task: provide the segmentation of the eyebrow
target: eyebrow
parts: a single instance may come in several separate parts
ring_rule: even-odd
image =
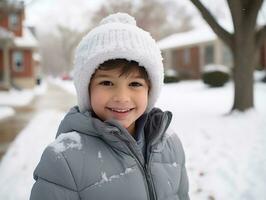
[[[95,73],[94,78],[112,78],[112,76],[105,74],[96,74]]]
[[[117,78],[115,76],[111,76],[107,74],[95,74],[94,78]],[[145,78],[139,75],[135,76],[127,76],[134,79],[143,79]]]

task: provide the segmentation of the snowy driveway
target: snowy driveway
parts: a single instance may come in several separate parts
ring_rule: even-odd
[[[36,96],[28,105],[24,106],[16,106],[14,109],[16,114],[11,117],[1,120],[0,121],[0,159],[1,157],[1,152],[4,153],[10,144],[17,135],[17,134],[21,132],[24,127],[28,124],[35,114],[41,111],[50,110],[57,110],[62,112],[66,112],[71,106],[75,104],[75,97],[59,87],[53,84],[49,83],[45,94],[40,96]],[[17,101],[14,98],[13,101]]]

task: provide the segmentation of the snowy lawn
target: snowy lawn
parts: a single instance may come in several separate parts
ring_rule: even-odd
[[[0,120],[14,115],[15,113],[14,109],[10,107],[6,106],[0,106]]]
[[[66,91],[71,94],[76,95],[75,87],[74,86],[73,81],[65,80],[63,80],[59,78],[54,78],[50,77],[49,80],[49,81],[65,90]]]
[[[233,86],[230,82],[225,87],[217,89],[207,87],[199,81],[188,81],[175,84],[166,85],[158,102],[156,105],[164,110],[171,110],[173,114],[172,128],[175,129],[182,141],[185,149],[186,155],[188,173],[190,181],[190,193],[191,199],[202,200],[223,200],[227,199],[234,200],[263,200],[266,196],[266,159],[265,155],[266,149],[266,84],[258,83],[255,84],[255,101],[256,109],[248,111],[244,113],[235,113],[228,115],[233,99]],[[0,164],[0,199],[11,200],[21,200],[28,199],[33,182],[32,174],[34,169],[37,164],[43,150],[48,143],[52,142],[55,136],[57,127],[64,113],[53,111],[46,111],[37,114],[30,123],[21,133],[14,142]]]
[[[37,86],[33,89],[18,90],[12,89],[9,91],[0,91],[0,120],[11,116],[15,114],[15,110],[11,107],[25,106],[27,105],[33,100],[34,96],[38,95],[42,95],[46,90],[47,85],[45,84],[47,83],[44,83],[39,86]]]
[[[233,99],[233,85],[230,83],[220,89],[208,88],[202,83],[197,81],[193,82],[183,82],[179,84],[168,85],[163,91],[162,97],[157,104],[164,109],[168,109],[174,112],[172,127],[176,131],[183,143],[187,158],[187,165],[190,181],[190,196],[194,199],[215,199],[222,200],[226,199],[237,200],[263,200],[266,196],[266,156],[265,158],[266,147],[266,84],[256,83],[255,88],[255,101],[256,109],[241,113],[236,112],[231,115],[227,115],[231,107]]]

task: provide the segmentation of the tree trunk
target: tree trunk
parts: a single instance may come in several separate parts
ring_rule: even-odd
[[[255,63],[255,58],[256,52],[254,43],[253,38],[248,30],[242,30],[236,38],[234,47],[232,51],[234,55],[234,67],[233,71],[234,87],[235,94],[234,97],[234,101],[232,109],[233,110],[245,111],[246,110],[254,107],[253,76],[254,69]]]
[[[256,65],[257,54],[266,37],[266,25],[265,25],[257,30],[256,25],[257,17],[263,3],[263,0],[227,0],[227,1],[232,18],[232,20],[234,27],[234,32],[230,33],[220,26],[217,22],[214,17],[206,7],[202,4],[200,0],[190,0],[198,9],[201,13],[203,17],[217,35],[222,39],[224,43],[228,45],[231,50],[233,54],[234,64],[233,75],[235,91],[234,101],[232,109],[233,110],[245,111],[246,110],[254,107],[253,92],[253,72]]]
[[[234,62],[235,66],[233,74],[234,84],[234,89],[235,93],[234,97],[234,101],[232,109],[233,110],[245,111],[246,110],[254,107],[253,96],[253,68],[250,67],[248,63],[241,61],[241,59],[246,55],[242,54],[242,56],[238,55],[236,57]]]

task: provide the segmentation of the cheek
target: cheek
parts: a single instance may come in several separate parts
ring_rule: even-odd
[[[141,107],[145,110],[148,104],[148,92],[143,92],[141,95],[140,94],[138,99],[139,105],[141,105]]]
[[[93,110],[99,109],[99,106],[100,108],[103,104],[104,106],[105,100],[106,99],[104,94],[105,93],[103,93],[96,89],[92,89],[94,90],[91,90],[90,95],[90,103]]]

